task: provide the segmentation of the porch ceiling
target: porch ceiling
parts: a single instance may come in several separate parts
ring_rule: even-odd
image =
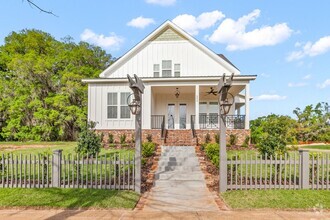
[[[195,86],[152,86],[152,91],[153,93],[162,94],[174,94],[176,90],[177,87],[180,93],[181,94],[194,94],[195,92]],[[233,85],[229,91],[231,94],[235,96],[241,92],[246,87],[243,85]],[[211,90],[211,86],[216,92],[217,88],[217,85],[206,85],[204,86],[200,86],[200,94],[206,94]]]

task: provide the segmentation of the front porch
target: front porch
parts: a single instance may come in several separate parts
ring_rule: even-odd
[[[151,106],[150,123],[150,129],[166,129],[170,130],[185,129],[190,129],[194,130],[203,129],[219,129],[219,114],[218,99],[216,90],[217,86],[213,84],[207,85],[193,85],[189,86],[185,85],[161,86],[151,86],[150,92],[151,97],[149,109]],[[233,96],[233,104],[228,115],[226,117],[226,125],[228,129],[249,129],[249,84],[243,85],[234,85],[229,91]]]

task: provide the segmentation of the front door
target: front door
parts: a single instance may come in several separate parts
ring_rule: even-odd
[[[168,104],[168,129],[174,129],[175,121],[175,104]]]

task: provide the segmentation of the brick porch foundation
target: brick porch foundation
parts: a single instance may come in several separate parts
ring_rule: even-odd
[[[211,142],[215,142],[215,134],[220,132],[217,130],[205,130],[200,129],[196,130],[195,129],[197,137],[193,138],[191,129],[181,130],[167,130],[165,139],[161,138],[161,129],[142,129],[142,141],[147,141],[147,136],[152,134],[152,141],[159,145],[164,145],[175,146],[173,145],[182,146],[193,146],[201,144],[205,142],[205,138],[209,133]],[[126,133],[126,142],[131,143],[134,136],[134,129],[118,129],[114,130],[110,129],[108,130],[97,130],[98,133],[103,133],[104,135],[103,141],[107,146],[108,141],[108,137],[109,133],[113,134],[114,140],[116,143],[120,143],[120,136]],[[231,134],[237,135],[237,145],[241,145],[245,140],[246,136],[250,136],[250,129],[228,129],[226,132],[226,138],[228,143]]]

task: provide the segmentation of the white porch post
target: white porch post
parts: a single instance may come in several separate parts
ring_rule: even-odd
[[[237,110],[237,115],[241,115],[241,109],[240,106]]]
[[[150,129],[151,127],[151,105],[152,107],[151,98],[151,86],[145,86],[144,95],[143,93],[142,114],[142,128],[145,129]]]
[[[246,84],[245,87],[245,129],[249,129],[249,123],[250,107],[250,103],[249,105],[250,97],[250,91],[249,84]]]
[[[200,86],[199,85],[195,85],[195,129],[199,129],[199,90]]]

